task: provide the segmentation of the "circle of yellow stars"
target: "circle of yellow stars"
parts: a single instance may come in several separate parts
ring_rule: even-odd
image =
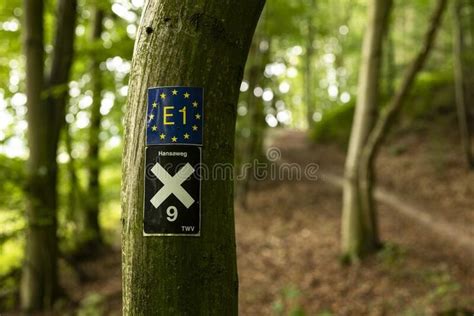
[[[198,102],[194,100],[191,104],[193,108],[197,108],[199,104]],[[162,100],[166,100],[167,95],[163,92],[159,95]],[[184,99],[189,99],[191,95],[187,92],[186,91],[183,95]],[[162,133],[160,133],[159,138],[160,136],[160,140],[165,140],[166,138],[166,134]],[[186,133],[182,135],[184,139],[189,139],[191,135],[187,133]],[[152,131],[157,132],[159,128],[155,125],[154,125],[151,127]],[[175,89],[171,91],[172,95],[176,96],[179,92]],[[197,125],[193,125],[192,127],[192,131],[198,131],[198,127]],[[177,142],[178,138],[174,136],[170,138],[172,142]],[[201,116],[199,113],[195,114],[195,118],[199,120],[201,119]],[[152,108],[157,108],[158,104],[155,102],[152,103]],[[150,114],[149,119],[150,121],[154,119],[154,114]]]

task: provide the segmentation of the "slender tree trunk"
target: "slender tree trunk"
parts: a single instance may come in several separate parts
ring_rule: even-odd
[[[314,96],[313,89],[314,89],[313,80],[312,64],[313,62],[314,49],[313,47],[314,37],[313,14],[315,5],[315,0],[309,0],[309,13],[307,19],[307,40],[306,44],[305,77],[305,92],[307,111],[307,123],[309,129],[313,124],[313,116],[315,108],[313,96]]]
[[[474,82],[472,74],[474,65],[474,53],[466,48],[466,37],[464,29],[465,19],[462,15],[463,7],[468,7],[468,1],[460,0],[454,0],[453,5],[454,37],[453,41],[454,63],[456,99],[459,128],[464,152],[467,164],[470,169],[474,169],[474,139],[473,141],[474,128],[469,107],[474,107],[474,97],[473,86]],[[474,5],[471,5],[471,10],[474,10]],[[474,48],[471,43],[472,48]]]
[[[63,123],[66,97],[68,89],[67,85],[72,58],[76,10],[76,0],[58,0],[58,15],[51,67],[51,72],[45,82],[44,77],[44,50],[43,27],[44,3],[40,0],[24,0],[25,24],[26,85],[28,116],[28,136],[30,152],[28,163],[27,210],[26,246],[21,285],[21,308],[27,311],[50,309],[58,295],[57,256],[58,250],[56,230],[57,226],[56,210],[57,206],[57,164],[56,157],[60,128]]]
[[[46,130],[41,128],[43,114],[42,109],[41,93],[44,87],[44,51],[43,18],[44,5],[42,0],[25,0],[24,5],[24,49],[26,60],[26,82],[28,133],[29,146],[30,150],[27,175],[28,179],[27,195],[28,194],[26,213],[27,219],[25,259],[23,266],[21,285],[21,302],[23,310],[39,310],[52,305],[57,289],[56,259],[57,253],[55,203],[52,196],[47,195],[48,187],[52,185],[51,180],[52,168],[45,152]]]
[[[380,70],[382,55],[383,38],[386,32],[388,19],[393,1],[377,0],[370,1],[368,26],[365,34],[362,52],[362,62],[359,75],[356,107],[345,168],[345,177],[343,195],[342,230],[342,249],[343,257],[349,260],[354,260],[377,249],[379,245],[379,241],[375,214],[361,205],[360,196],[360,176],[358,170],[361,152],[375,120],[379,95]]]
[[[244,208],[247,209],[248,205],[248,196],[255,179],[254,161],[261,161],[264,156],[264,142],[266,126],[265,117],[265,109],[263,99],[264,98],[255,96],[253,92],[249,95],[250,133],[246,161],[252,164],[252,167],[249,171],[249,173],[245,179],[244,194]],[[263,36],[258,38],[255,44],[257,48],[255,58],[252,62],[252,69],[251,67],[252,77],[257,80],[254,86],[262,85],[262,90],[265,83],[264,72],[266,64],[269,63],[271,43],[266,37]],[[264,51],[260,46],[261,42],[263,42],[267,40],[268,46]]]
[[[125,145],[123,159],[122,205],[123,223],[122,239],[123,307],[123,315],[237,315],[238,293],[233,205],[233,179],[202,179],[201,208],[202,224],[200,237],[143,237],[144,147],[147,88],[157,86],[181,85],[203,87],[205,92],[203,163],[210,168],[218,163],[233,163],[236,106],[245,63],[254,30],[265,1],[243,0],[237,2],[225,0],[206,0],[177,2],[168,0],[158,2],[148,1],[144,8],[134,51],[127,112],[125,120]]]
[[[88,180],[87,197],[85,205],[85,217],[83,230],[84,242],[83,247],[90,253],[94,253],[103,245],[102,235],[99,223],[100,197],[100,189],[99,178],[100,164],[99,151],[100,143],[99,136],[101,128],[101,122],[102,116],[100,112],[101,102],[101,94],[103,89],[102,78],[100,67],[100,61],[96,49],[101,43],[101,37],[103,26],[104,11],[99,8],[95,8],[93,19],[93,27],[91,35],[91,39],[94,44],[94,49],[91,58],[91,77],[93,96],[93,102],[91,108],[91,119],[89,133],[88,166]]]
[[[261,55],[258,48],[260,40],[257,31],[252,41],[247,60],[246,66],[248,77],[248,81],[249,87],[247,97],[247,105],[249,122],[250,134],[248,138],[248,142],[243,146],[245,148],[242,159],[243,163],[251,163],[252,157],[252,145],[251,145],[254,134],[252,123],[258,100],[254,94],[254,91],[260,78],[259,59]],[[251,171],[246,169],[244,178],[240,183],[238,189],[238,194],[241,206],[243,209],[247,209],[248,205],[248,193],[250,190],[250,183]]]
[[[247,101],[250,133],[245,151],[244,162],[252,164],[255,160],[263,158],[264,148],[265,126],[266,128],[263,98],[255,96],[254,90],[259,84],[263,86],[264,80],[263,74],[266,66],[270,59],[271,39],[270,41],[264,36],[265,20],[265,10],[264,10],[251,45],[246,66],[249,80],[249,92],[247,96]],[[254,169],[250,168],[246,170],[246,175],[241,184],[239,192],[241,205],[244,209],[248,209],[248,197],[254,178]],[[267,40],[268,46],[264,51],[262,48],[261,43]]]
[[[265,119],[265,108],[262,97],[258,98],[254,97],[255,101],[254,106],[251,110],[251,122],[250,126],[251,130],[250,142],[249,157],[251,161],[262,158],[264,153],[264,142],[266,126]],[[261,60],[265,63],[264,61],[266,57]],[[264,70],[261,68],[262,74]]]
[[[395,89],[395,83],[397,76],[396,67],[395,52],[396,48],[394,44],[393,34],[387,34],[386,41],[386,47],[385,51],[386,53],[386,59],[385,63],[386,65],[385,84],[386,82],[384,94],[385,97],[394,95]]]
[[[368,210],[371,214],[375,214],[373,202],[373,178],[374,162],[381,144],[391,124],[400,110],[415,80],[417,75],[423,67],[428,57],[435,40],[437,32],[441,23],[441,19],[444,11],[447,4],[447,0],[438,0],[421,48],[419,52],[407,70],[400,87],[387,106],[383,110],[374,127],[368,136],[367,141],[363,148],[359,168],[359,174],[361,181],[360,191],[359,193],[362,206]]]
[[[77,214],[78,204],[81,200],[81,196],[79,183],[76,170],[76,164],[75,160],[72,155],[73,147],[73,141],[70,129],[67,123],[64,130],[64,134],[66,151],[69,157],[69,160],[67,164],[67,168],[69,184],[69,189],[67,201],[68,202],[67,213],[67,221],[76,221],[78,217]]]

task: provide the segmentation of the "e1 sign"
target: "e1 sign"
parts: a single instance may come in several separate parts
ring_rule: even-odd
[[[143,236],[199,236],[201,224],[201,180],[198,173],[201,164],[203,133],[203,89],[192,87],[160,87],[148,89],[148,94],[145,166],[145,185],[143,228]]]

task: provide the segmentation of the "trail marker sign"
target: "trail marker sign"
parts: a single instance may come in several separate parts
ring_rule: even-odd
[[[186,87],[173,86],[169,87],[148,88],[148,103],[146,109],[145,190],[143,220],[143,236],[199,236],[201,224],[201,180],[198,174],[202,154],[204,118],[203,89],[196,87]]]
[[[144,235],[160,235],[164,236],[177,235],[200,235],[200,179],[197,170],[201,161],[201,148],[196,146],[174,145],[167,146],[151,146],[146,149],[145,184],[144,213]]]

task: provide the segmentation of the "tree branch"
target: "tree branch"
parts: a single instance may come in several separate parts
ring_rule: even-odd
[[[363,159],[367,159],[367,163],[371,163],[389,128],[394,119],[399,112],[408,94],[417,75],[424,65],[434,43],[441,21],[444,12],[447,5],[447,0],[438,0],[430,22],[428,30],[424,38],[423,45],[421,49],[406,72],[404,78],[398,91],[387,106],[382,112],[368,138],[363,150]]]

